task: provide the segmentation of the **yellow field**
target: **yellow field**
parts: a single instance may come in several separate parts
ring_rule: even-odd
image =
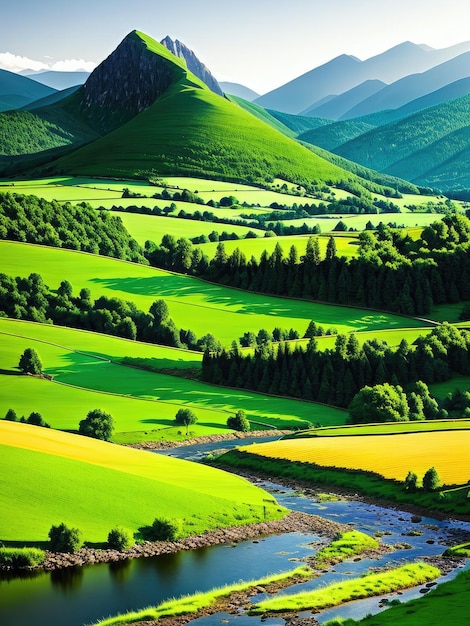
[[[386,478],[403,481],[409,471],[415,472],[420,479],[431,466],[435,467],[443,484],[450,485],[466,484],[470,477],[470,431],[449,431],[445,432],[430,432],[390,435],[375,435],[332,437],[323,437],[293,440],[277,441],[249,447],[241,447],[240,450],[267,457],[312,463],[323,466],[362,470],[375,472]]]

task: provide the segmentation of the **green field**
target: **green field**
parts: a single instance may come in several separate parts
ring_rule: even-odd
[[[181,368],[198,366],[201,358],[199,354],[133,342],[99,334],[31,323],[0,319],[0,332],[14,334],[1,334],[0,377],[3,387],[0,399],[0,416],[4,415],[9,408],[14,408],[18,415],[28,416],[31,411],[38,411],[53,428],[76,430],[79,422],[91,409],[100,408],[112,414],[116,422],[115,440],[121,442],[181,438],[176,435],[181,427],[174,427],[174,416],[179,408],[191,407],[198,417],[198,423],[190,427],[195,436],[228,432],[225,421],[239,409],[244,409],[254,428],[277,427],[294,427],[304,421],[319,422],[326,425],[343,424],[347,413],[339,409],[293,399],[279,398],[204,384],[193,380],[126,367],[110,361],[120,361],[126,353],[151,359],[152,365],[167,368]],[[13,375],[20,356],[26,347],[34,347],[42,360],[45,372],[54,377],[54,382],[23,375]]]
[[[375,227],[381,222],[388,224],[389,222],[394,223],[398,226],[402,225],[407,228],[416,227],[423,227],[442,219],[443,214],[427,213],[390,213],[374,214],[352,215],[338,213],[334,215],[315,215],[309,218],[301,218],[293,220],[289,220],[288,225],[301,226],[305,223],[311,227],[319,223],[322,233],[332,231],[340,220],[346,224],[348,228],[357,231],[365,230],[366,224],[370,221]]]
[[[265,296],[211,284],[183,275],[179,275],[144,266],[78,252],[10,242],[0,242],[0,259],[3,272],[13,276],[28,276],[32,270],[41,274],[46,284],[55,289],[65,277],[71,282],[75,295],[82,288],[90,288],[92,299],[104,295],[132,301],[145,312],[156,299],[164,299],[168,304],[171,316],[178,327],[193,330],[199,337],[210,332],[227,345],[250,330],[256,333],[263,328],[271,331],[276,327],[287,329],[293,328],[303,335],[311,319],[326,328],[334,324],[338,332],[373,331],[389,328],[416,328],[422,326],[422,322],[396,315],[366,310]]]
[[[168,205],[171,201],[151,198],[152,194],[163,191],[163,187],[152,185],[143,180],[118,180],[89,177],[53,177],[51,178],[24,180],[4,180],[0,182],[2,186],[9,185],[4,190],[25,194],[33,194],[48,200],[78,202],[85,201],[96,207],[101,206],[108,208],[113,204],[123,206],[135,205],[152,207],[157,205],[162,207]],[[235,196],[240,203],[259,205],[265,208],[274,202],[289,205],[304,200],[297,195],[282,194],[278,192],[239,183],[232,183],[208,179],[167,177],[163,180],[169,187],[170,192],[186,189],[196,192],[206,203],[211,199],[217,202],[224,196]],[[125,188],[147,197],[139,198],[122,198],[122,193]],[[181,202],[178,208],[183,208],[189,204],[193,208],[198,207],[203,210],[213,210],[200,205]]]
[[[470,429],[470,420],[466,419],[457,419],[455,420],[437,420],[404,422],[386,423],[382,424],[352,425],[312,429],[284,437],[286,439],[312,437],[329,437],[375,435],[389,435],[433,431],[462,430],[466,430]]]
[[[105,542],[109,531],[116,526],[123,526],[135,533],[141,527],[150,525],[157,516],[181,520],[183,535],[192,535],[217,526],[237,525],[263,520],[265,511],[270,518],[280,517],[283,513],[272,498],[267,503],[265,492],[239,477],[201,465],[119,446],[88,438],[33,426],[0,421],[0,474],[11,478],[3,484],[0,496],[0,539],[5,541],[24,542],[46,542],[49,528],[62,522],[82,531],[84,541]]]
[[[414,599],[408,602],[394,606],[376,615],[368,616],[358,621],[350,619],[344,620],[334,620],[327,622],[325,626],[440,626],[444,624],[451,624],[455,626],[464,626],[468,625],[469,605],[470,571],[466,570],[460,573],[455,579],[439,585],[422,597]]]
[[[182,237],[189,239],[196,236],[203,235],[207,236],[214,231],[221,233],[225,231],[228,233],[235,233],[243,240],[247,233],[251,231],[257,233],[258,237],[264,238],[264,231],[242,226],[199,221],[178,218],[128,213],[119,213],[119,217],[121,218],[124,225],[133,238],[137,240],[139,244],[143,246],[147,240],[160,244],[162,237],[166,234],[170,234],[178,239]],[[204,246],[211,246],[209,250],[204,249],[211,259],[214,254],[217,242],[212,252],[212,243]],[[243,243],[234,241],[232,243]]]
[[[299,257],[305,254],[307,241],[310,235],[296,235],[294,236],[270,237],[259,239],[230,240],[223,243],[227,254],[230,254],[238,247],[245,255],[249,259],[253,256],[259,259],[264,249],[271,255],[275,247],[278,243],[283,250],[284,258],[288,257],[291,246],[296,246]],[[356,236],[335,236],[335,240],[337,249],[337,255],[350,257],[357,254],[359,242]],[[209,258],[212,258],[215,254],[218,243],[213,242],[202,244],[201,248]],[[329,236],[320,236],[318,238],[321,257],[325,256]],[[224,229],[231,233],[231,227],[227,225]],[[213,225],[214,227],[222,225]]]

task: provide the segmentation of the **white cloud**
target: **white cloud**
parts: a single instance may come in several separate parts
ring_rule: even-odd
[[[48,64],[7,52],[4,52],[0,54],[0,68],[13,72],[19,72],[27,69],[36,71],[43,70],[66,71],[72,72],[75,71],[86,71],[91,72],[96,67],[96,63],[79,59],[70,59],[58,61]],[[52,57],[44,57],[49,59]]]
[[[90,72],[94,70],[96,66],[96,63],[88,61],[81,59],[69,59],[67,60],[57,61],[50,66],[50,69],[56,71],[67,71],[71,72],[76,71],[85,71]]]
[[[49,69],[49,66],[41,62],[7,52],[0,53],[0,68],[14,72],[19,72],[26,69],[29,69],[37,71],[46,69]]]

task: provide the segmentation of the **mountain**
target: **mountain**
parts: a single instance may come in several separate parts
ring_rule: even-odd
[[[396,109],[411,101],[436,90],[457,80],[470,76],[470,52],[466,52],[423,73],[409,75],[385,87],[353,107],[342,116],[343,119],[349,119],[388,109]]]
[[[27,75],[29,78],[49,87],[59,90],[63,90],[75,86],[83,84],[86,81],[90,74],[89,72],[81,71],[74,71],[70,72],[62,71],[54,71],[49,71],[38,72]]]
[[[236,96],[242,98],[247,101],[252,102],[261,95],[247,87],[238,83],[228,82],[220,82],[219,84],[221,88],[225,93]]]
[[[331,94],[341,94],[368,80],[380,80],[388,84],[396,81],[412,73],[423,72],[431,68],[470,50],[470,41],[447,48],[438,50],[409,42],[405,42],[380,54],[363,61],[351,56],[342,55],[306,73],[257,99],[257,103],[264,107],[290,113],[301,113]]]
[[[223,95],[223,91],[219,84],[210,71],[185,44],[177,40],[173,41],[168,35],[160,42],[175,56],[184,59],[187,67],[195,76],[199,78],[215,93],[219,95]]]
[[[0,69],[0,111],[4,111],[18,108],[36,100],[52,94],[56,90],[38,83],[28,77],[4,70]]]
[[[43,173],[130,177],[149,177],[159,175],[197,175],[243,181],[260,182],[278,177],[298,183],[350,180],[361,186],[361,180],[285,136],[234,103],[210,91],[205,84],[190,72],[183,61],[173,55],[163,46],[142,33],[133,30],[106,60],[97,67],[85,84],[72,98],[81,98],[76,108],[92,127],[107,132],[104,136],[72,152],[42,169]]]
[[[460,171],[459,180],[466,179],[470,187],[470,172],[467,161],[458,162],[468,155],[470,119],[470,93],[468,95],[424,109],[397,121],[373,129],[337,147],[333,151],[339,155],[374,169],[404,178],[419,184],[430,180],[428,172],[444,169],[446,173],[440,176],[437,188],[447,190],[454,188],[451,169],[448,164],[452,161],[455,172]],[[468,175],[462,175],[462,170],[466,170]]]
[[[386,85],[383,81],[375,80],[368,80],[339,95],[329,99],[322,104],[318,103],[304,111],[302,115],[324,118],[334,120],[338,120],[348,111],[356,105],[383,89]]]
[[[30,111],[41,109],[48,107],[53,104],[56,104],[61,102],[77,91],[81,87],[77,85],[56,92],[50,95],[35,101],[21,108],[21,110]]]
[[[360,72],[361,62],[352,56],[342,55],[312,70],[255,100],[256,103],[266,108],[293,114],[300,113],[322,99],[336,93],[341,93],[362,82],[357,76]]]

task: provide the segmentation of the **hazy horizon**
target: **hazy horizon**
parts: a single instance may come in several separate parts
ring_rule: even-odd
[[[342,54],[348,54],[364,60],[406,41],[438,48],[445,48],[468,40],[467,25],[468,8],[464,0],[449,0],[445,5],[438,0],[396,0],[392,3],[387,0],[326,0],[256,1],[240,0],[228,6],[214,0],[162,2],[158,0],[136,0],[131,4],[124,0],[105,1],[100,3],[84,0],[76,5],[66,7],[61,0],[17,0],[2,8],[2,34],[0,48],[0,68],[15,71],[26,69],[85,70],[90,71],[110,54],[130,31],[137,29],[158,40],[168,35],[183,42],[194,51],[220,81],[237,82],[263,94]]]

